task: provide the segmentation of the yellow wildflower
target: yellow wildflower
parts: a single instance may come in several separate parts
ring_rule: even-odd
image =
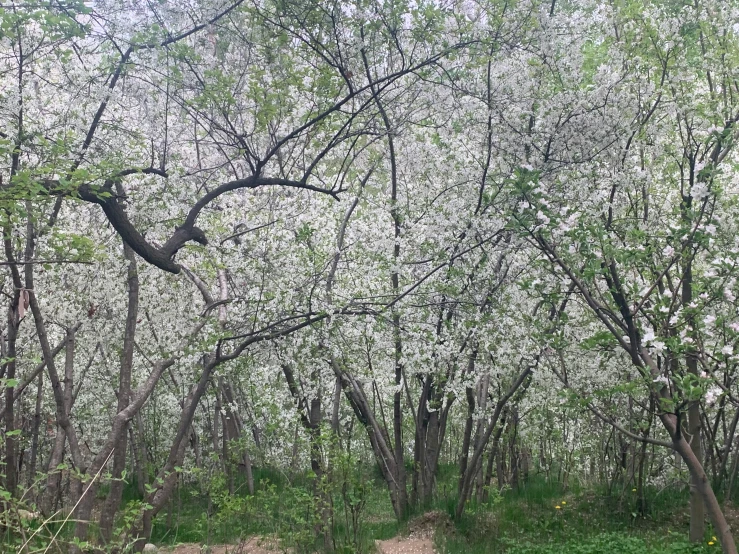
[[[561,503],[562,505],[566,505],[566,501],[562,501]]]
[[[710,546],[713,546],[714,545],[714,541],[708,541],[708,543],[706,543]]]
[[[561,509],[561,506],[560,505],[556,505],[555,508],[555,509],[559,509],[557,510]]]

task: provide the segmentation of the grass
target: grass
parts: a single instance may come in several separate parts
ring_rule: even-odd
[[[299,550],[314,550],[313,532],[317,521],[310,476],[304,474],[288,477],[274,470],[263,468],[255,471],[256,493],[252,496],[247,494],[245,484],[237,481],[235,495],[227,495],[224,490],[206,491],[192,484],[180,487],[171,504],[154,522],[152,541],[157,544],[197,543],[204,544],[236,543],[242,538],[255,535],[279,537],[286,546],[297,546]],[[367,482],[363,489],[363,506],[357,532],[352,528],[351,515],[347,510],[340,494],[334,491],[333,498],[334,518],[333,535],[337,550],[348,552],[371,552],[375,540],[394,537],[402,528],[395,518],[384,484],[375,478],[370,470],[364,476]]]
[[[337,554],[366,554],[373,552],[375,540],[388,539],[423,525],[434,525],[438,554],[705,554],[721,552],[716,540],[711,546],[712,532],[709,527],[702,545],[695,546],[687,544],[688,518],[688,491],[679,489],[646,489],[647,504],[644,513],[637,512],[637,493],[628,487],[613,494],[603,487],[584,487],[575,482],[569,488],[534,474],[515,490],[491,491],[490,501],[479,503],[472,499],[460,520],[452,521],[457,499],[457,468],[452,465],[440,467],[436,493],[432,505],[423,510],[437,512],[417,521],[399,522],[395,519],[384,481],[373,467],[351,465],[347,470],[347,483],[333,483],[330,488],[333,511],[333,538]],[[211,475],[193,474],[178,488],[170,502],[154,521],[152,542],[161,545],[192,543],[204,545],[235,544],[243,538],[256,535],[278,537],[284,546],[293,547],[297,553],[323,552],[322,542],[315,539],[319,511],[313,493],[313,479],[309,473],[292,475],[270,468],[255,468],[256,493],[250,496],[242,479],[236,479],[234,494],[229,494],[224,477],[215,471]],[[141,499],[134,482],[124,488],[120,525],[124,513],[134,514],[140,509]],[[354,529],[349,508],[360,506],[359,526]],[[61,537],[69,540],[72,526],[62,529]],[[737,520],[737,510],[729,508],[731,519]]]
[[[578,486],[565,492],[560,484],[533,477],[516,490],[506,490],[495,504],[477,505],[473,502],[451,533],[436,538],[439,552],[446,554],[503,553],[508,554],[622,554],[676,554],[720,552],[718,543],[709,546],[712,536],[708,533],[702,545],[694,546],[687,543],[687,521],[685,515],[688,499],[687,491],[649,491],[646,514],[640,515],[636,512],[637,494],[612,497],[597,488],[580,490]]]
[[[720,552],[719,544],[707,545],[711,538],[710,528],[703,545],[693,546],[687,543],[687,491],[675,490],[647,490],[647,508],[644,514],[638,514],[636,493],[629,490],[617,496],[609,496],[605,490],[574,486],[566,490],[558,483],[533,475],[516,490],[505,490],[485,503],[471,502],[462,518],[436,533],[437,550],[443,554],[561,554],[679,554]],[[235,543],[241,538],[254,535],[279,536],[285,545],[296,546],[298,551],[322,551],[312,538],[316,522],[310,475],[303,474],[290,477],[268,468],[254,472],[258,490],[254,496],[246,495],[244,483],[237,483],[235,495],[225,495],[223,482],[205,491],[193,484],[180,487],[171,505],[155,521],[152,542],[163,544],[190,542],[202,544]],[[408,526],[395,520],[384,483],[370,468],[359,477],[362,506],[360,524],[355,536],[340,490],[333,490],[334,540],[338,552],[372,552],[374,540],[383,540],[405,532]],[[453,514],[456,501],[456,469],[451,466],[440,468],[436,499],[429,509]]]

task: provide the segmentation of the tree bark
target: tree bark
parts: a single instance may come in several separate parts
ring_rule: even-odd
[[[699,491],[697,482],[698,476],[691,472],[690,495],[690,523],[689,538],[692,543],[702,543],[705,531],[705,517],[704,504]],[[688,408],[688,430],[690,447],[697,461],[702,465],[703,459],[701,436],[702,425],[699,402],[691,402]],[[687,307],[692,301],[693,297],[692,283],[693,279],[692,272],[692,260],[688,256],[683,274],[682,293],[682,304]],[[698,362],[695,352],[691,350],[686,353],[686,364],[689,373],[698,376]],[[693,316],[688,316],[688,324],[693,328],[695,324]]]
[[[480,461],[492,434],[496,427],[503,410],[511,399],[521,388],[525,391],[530,381],[529,377],[533,369],[538,363],[538,356],[534,363],[525,367],[512,383],[506,393],[496,402],[492,417],[470,459],[464,465],[460,464],[460,471],[459,494],[455,514],[456,519],[461,518],[467,501],[470,497],[476,472],[479,468]],[[468,402],[474,398],[474,391],[469,391],[468,396]],[[472,427],[471,416],[468,415],[469,433]]]
[[[42,495],[41,510],[46,517],[50,516],[54,508],[61,484],[62,476],[61,471],[56,468],[63,462],[65,444],[67,439],[65,430],[59,425],[57,416],[57,431],[47,470],[48,474],[45,493]],[[61,392],[62,398],[62,408],[68,416],[74,401],[73,392],[75,343],[76,327],[67,331],[64,343],[65,347],[65,359],[63,388]],[[57,400],[57,415],[60,407]]]
[[[57,426],[57,431],[52,450],[49,459],[47,474],[46,485],[41,497],[39,508],[41,513],[48,518],[54,511],[62,478],[62,471],[57,467],[62,463],[63,459],[64,447],[66,439],[63,429]]]
[[[135,460],[137,481],[137,489],[142,498],[144,497],[148,480],[148,468],[147,470],[148,459],[145,440],[143,423],[140,410],[134,418],[134,423],[131,440]]]
[[[40,426],[41,424],[41,414],[43,403],[43,371],[38,375],[38,383],[37,388],[34,414],[32,426],[31,445],[30,461],[29,465],[28,478],[27,482],[29,486],[33,483],[36,475],[38,454]]]
[[[5,434],[6,438],[5,449],[4,467],[5,477],[4,484],[5,488],[11,495],[15,494],[18,482],[17,473],[17,442],[15,422],[14,386],[9,385],[5,387],[4,393],[5,407],[4,414]],[[5,378],[11,383],[16,379],[16,345],[20,321],[18,314],[21,291],[16,289],[13,294],[7,317],[8,326],[7,349],[6,360],[4,370]]]
[[[131,392],[131,384],[135,338],[138,314],[139,296],[139,285],[137,265],[135,254],[129,246],[123,243],[124,257],[128,263],[127,275],[128,303],[119,373],[118,394],[116,413],[122,412],[129,404]],[[99,525],[101,537],[104,543],[109,543],[112,537],[114,521],[121,504],[123,485],[122,476],[126,466],[128,430],[131,422],[127,422],[125,430],[120,433],[114,446],[113,460],[109,492],[100,515]]]
[[[157,476],[155,489],[145,498],[151,507],[144,511],[138,524],[133,526],[129,533],[129,539],[137,539],[134,545],[135,550],[140,552],[151,535],[154,517],[158,514],[167,502],[175,488],[179,473],[176,468],[183,460],[187,443],[187,438],[198,405],[208,386],[213,370],[217,365],[216,361],[205,359],[203,366],[203,370],[197,384],[192,389],[184,403],[174,440],[171,445],[167,460]]]
[[[671,414],[661,414],[660,419],[673,440],[674,449],[681,457],[689,471],[691,478],[691,483],[695,484],[696,491],[700,496],[721,544],[723,554],[737,554],[736,546],[729,526],[709,482],[708,478],[699,460],[680,431],[676,418]]]
[[[334,360],[333,368],[336,375],[340,377],[345,395],[358,419],[366,429],[375,458],[381,473],[388,487],[392,506],[397,519],[401,521],[407,516],[408,495],[405,483],[400,481],[398,477],[398,461],[395,456],[395,452],[391,445],[387,429],[380,425],[361,385],[352,375],[340,369]]]

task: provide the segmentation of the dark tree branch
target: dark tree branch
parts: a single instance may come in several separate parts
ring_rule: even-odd
[[[149,174],[167,177],[167,172],[154,168],[124,170],[107,179],[103,185],[84,184],[75,190],[70,190],[56,181],[47,180],[43,183],[46,190],[51,194],[69,195],[76,194],[83,201],[99,205],[113,227],[127,244],[148,263],[177,275],[182,268],[173,259],[179,249],[189,242],[193,241],[206,246],[208,241],[203,231],[195,225],[200,212],[210,203],[225,193],[241,189],[253,189],[264,186],[284,186],[328,194],[334,198],[338,198],[339,190],[334,191],[310,185],[302,181],[256,176],[227,182],[217,187],[198,200],[188,213],[183,225],[176,228],[173,234],[162,247],[157,247],[147,241],[130,221],[122,205],[119,201],[121,197],[114,192],[114,184],[126,176],[137,174]]]

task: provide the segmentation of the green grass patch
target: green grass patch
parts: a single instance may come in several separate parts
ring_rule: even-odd
[[[566,490],[560,483],[533,474],[515,490],[493,491],[486,502],[470,501],[462,518],[438,531],[436,538],[438,551],[443,554],[561,554],[679,554],[721,552],[718,543],[711,545],[710,526],[704,544],[696,546],[687,543],[688,517],[688,494],[686,490],[646,490],[646,502],[643,511],[635,490],[621,487],[615,493],[600,487],[584,487],[572,482]],[[237,480],[234,494],[228,494],[225,482],[214,479],[207,489],[193,484],[181,486],[168,507],[155,520],[152,541],[160,545],[187,542],[203,544],[236,543],[243,538],[256,535],[279,536],[283,545],[295,547],[297,552],[323,552],[322,543],[315,540],[314,534],[318,521],[312,481],[310,474],[289,475],[269,468],[255,470],[257,489],[254,495],[247,494],[245,484]],[[395,519],[385,484],[370,466],[354,480],[353,497],[343,495],[340,487],[332,489],[333,539],[338,553],[373,553],[374,540],[384,540],[403,533],[408,527]],[[441,466],[434,503],[421,511],[437,510],[453,516],[456,505],[456,467]],[[355,526],[347,499],[356,502],[358,494],[361,498],[359,524]]]
[[[439,552],[449,554],[503,553],[508,554],[617,554],[675,554],[707,552],[721,552],[717,540],[713,542],[709,525],[704,544],[695,546],[687,542],[687,510],[689,498],[687,491],[677,490],[664,491],[648,490],[646,508],[641,514],[638,509],[639,502],[635,491],[628,489],[617,495],[609,495],[605,489],[576,487],[565,491],[558,482],[548,482],[540,477],[533,477],[515,490],[505,490],[495,503],[470,503],[462,518],[455,522],[455,531],[436,538]]]

